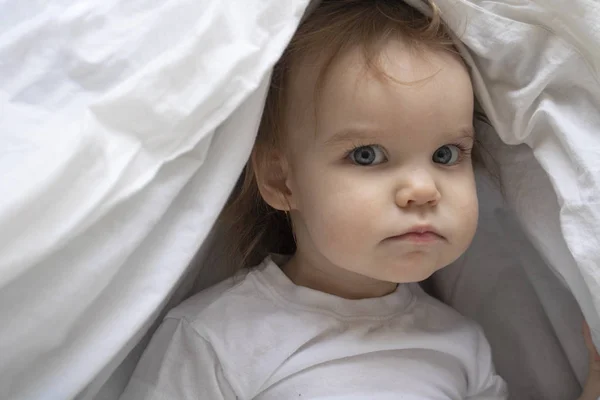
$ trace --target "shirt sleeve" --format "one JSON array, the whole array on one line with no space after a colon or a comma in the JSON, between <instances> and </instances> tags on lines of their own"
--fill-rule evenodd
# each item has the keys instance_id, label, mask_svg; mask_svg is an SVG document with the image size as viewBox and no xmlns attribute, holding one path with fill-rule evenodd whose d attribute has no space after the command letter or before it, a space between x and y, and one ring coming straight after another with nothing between
<instances>
[{"instance_id":1,"label":"shirt sleeve","mask_svg":"<svg viewBox=\"0 0 600 400\"><path fill-rule=\"evenodd\" d=\"M508 390L505 382L496 372L492 361L491 348L481 329L477 325L477 339L476 368L473 379L470 383L470 388L467 400L504 400L508 399Z\"/></svg>"},{"instance_id":2,"label":"shirt sleeve","mask_svg":"<svg viewBox=\"0 0 600 400\"><path fill-rule=\"evenodd\" d=\"M223 369L210 343L200 336L188 322L182 319L167 318L159 328L153 337L141 358L120 400L185 400L198 399L225 400L236 399L236 395L225 376Z\"/></svg>"}]
</instances>

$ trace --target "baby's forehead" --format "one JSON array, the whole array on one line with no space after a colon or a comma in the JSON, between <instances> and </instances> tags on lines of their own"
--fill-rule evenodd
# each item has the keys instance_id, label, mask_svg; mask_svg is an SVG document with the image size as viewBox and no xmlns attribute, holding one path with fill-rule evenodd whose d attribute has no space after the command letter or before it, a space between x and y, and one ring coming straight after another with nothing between
<instances>
[{"instance_id":1,"label":"baby's forehead","mask_svg":"<svg viewBox=\"0 0 600 400\"><path fill-rule=\"evenodd\" d=\"M412 87L417 90L420 84L435 76L450 63L461 64L460 57L445 50L437 50L423 48L418 50L409 45L398 40L391 40L385 45L368 54L362 46L357 45L350 48L333 56L325 51L318 54L310 54L295 57L291 62L288 89L288 99L291 106L295 109L305 103L314 103L328 96L340 95L346 97L347 95L360 96L360 89L364 89L364 83L375 80L381 87L402 87L406 89Z\"/></svg>"},{"instance_id":2,"label":"baby's forehead","mask_svg":"<svg viewBox=\"0 0 600 400\"><path fill-rule=\"evenodd\" d=\"M459 118L472 114L472 89L466 69L458 57L446 51L421 50L416 51L399 42L390 42L377 55L376 59L366 59L361 47L356 47L330 60L325 57L308 57L297 62L292 69L287 111L289 123L316 131L318 125L328 125L355 120L357 124L399 124L410 130L416 125L422 125L420 120L436 113L441 114L448 120L452 112Z\"/></svg>"},{"instance_id":3,"label":"baby's forehead","mask_svg":"<svg viewBox=\"0 0 600 400\"><path fill-rule=\"evenodd\" d=\"M286 114L291 123L314 123L319 112L328 109L327 103L331 102L333 98L338 97L340 93L351 91L353 95L359 91L358 83L360 79L370 78L374 71L369 65L358 46L356 46L334 56L324 51L318 54L308 54L301 57L297 57L291 62L286 91Z\"/></svg>"}]
</instances>

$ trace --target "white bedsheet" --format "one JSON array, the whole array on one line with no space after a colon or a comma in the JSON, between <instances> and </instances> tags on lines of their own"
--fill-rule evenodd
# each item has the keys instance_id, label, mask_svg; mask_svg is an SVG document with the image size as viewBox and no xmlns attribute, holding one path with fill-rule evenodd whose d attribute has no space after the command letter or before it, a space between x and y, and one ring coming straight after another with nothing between
<instances>
[{"instance_id":1,"label":"white bedsheet","mask_svg":"<svg viewBox=\"0 0 600 400\"><path fill-rule=\"evenodd\" d=\"M270 69L294 31L308 0L175 0L13 2L0 0L0 243L0 391L0 398L23 399L91 399L145 332L188 270L187 266L210 229L251 149ZM554 192L541 191L524 163L503 169L508 200L534 247L571 290L600 342L600 137L600 91L599 82L600 4L585 0L536 2L516 0L510 2L437 0L453 28L462 35L479 98L503 141L510 144L526 143L550 178ZM117 392L105 390L106 399Z\"/></svg>"},{"instance_id":2,"label":"white bedsheet","mask_svg":"<svg viewBox=\"0 0 600 400\"><path fill-rule=\"evenodd\" d=\"M209 231L250 152L271 68L291 37L307 2L302 0L224 2L220 0L137 1L87 0L40 2L0 1L0 256L0 395L0 399L70 399L92 383L82 397L90 397L139 339L181 279L188 264Z\"/></svg>"}]
</instances>

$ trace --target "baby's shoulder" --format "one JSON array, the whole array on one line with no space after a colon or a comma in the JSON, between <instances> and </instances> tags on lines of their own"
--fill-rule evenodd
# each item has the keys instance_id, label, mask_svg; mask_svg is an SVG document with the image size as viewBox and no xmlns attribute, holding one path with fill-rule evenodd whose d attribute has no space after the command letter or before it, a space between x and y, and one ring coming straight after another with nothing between
<instances>
[{"instance_id":1,"label":"baby's shoulder","mask_svg":"<svg viewBox=\"0 0 600 400\"><path fill-rule=\"evenodd\" d=\"M254 275L260 272L251 269L221 282L194 295L183 302L168 313L166 318L184 320L200 333L209 328L212 330L231 329L232 325L243 324L249 319L252 310L255 318L257 313L263 312L269 314L274 306L268 294L257 282Z\"/></svg>"},{"instance_id":2,"label":"baby's shoulder","mask_svg":"<svg viewBox=\"0 0 600 400\"><path fill-rule=\"evenodd\" d=\"M291 354L302 344L306 342L312 328L310 324L299 323L294 310L290 309L273 294L269 285L265 283L260 269L255 269L234 278L222 282L193 296L169 312L166 319L176 319L178 324L188 325L211 348L230 380L234 382L240 393L250 393L249 398L254 397L262 385L285 360Z\"/></svg>"}]
</instances>

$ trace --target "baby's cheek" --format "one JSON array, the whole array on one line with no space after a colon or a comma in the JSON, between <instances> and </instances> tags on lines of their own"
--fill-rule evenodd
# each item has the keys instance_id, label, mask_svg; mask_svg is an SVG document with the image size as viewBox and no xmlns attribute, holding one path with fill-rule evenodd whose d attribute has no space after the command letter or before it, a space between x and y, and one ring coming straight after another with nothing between
<instances>
[{"instance_id":1,"label":"baby's cheek","mask_svg":"<svg viewBox=\"0 0 600 400\"><path fill-rule=\"evenodd\" d=\"M473 190L471 195L465 197L456 214L457 219L456 224L460 227L462 239L465 243L464 246L468 246L472 240L476 230L478 217L478 203L475 190ZM467 189L464 193L469 193Z\"/></svg>"},{"instance_id":2,"label":"baby's cheek","mask_svg":"<svg viewBox=\"0 0 600 400\"><path fill-rule=\"evenodd\" d=\"M371 226L373 219L369 217L370 210L364 208L360 203L347 200L345 201L331 202L325 208L319 219L321 230L325 235L325 239L330 247L336 251L341 251L345 253L352 253L357 251L368 242L369 231L373 235L373 227Z\"/></svg>"},{"instance_id":3,"label":"baby's cheek","mask_svg":"<svg viewBox=\"0 0 600 400\"><path fill-rule=\"evenodd\" d=\"M331 255L335 253L356 254L369 243L369 238L375 234L374 222L379 220L374 214L380 212L382 207L374 202L384 197L372 186L381 187L369 182L361 182L355 175L347 176L343 174L328 174L322 173L318 178L313 180L309 196L305 196L306 211L310 214L310 218L307 222L314 240L318 241L322 251Z\"/></svg>"}]
</instances>

